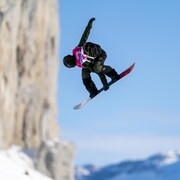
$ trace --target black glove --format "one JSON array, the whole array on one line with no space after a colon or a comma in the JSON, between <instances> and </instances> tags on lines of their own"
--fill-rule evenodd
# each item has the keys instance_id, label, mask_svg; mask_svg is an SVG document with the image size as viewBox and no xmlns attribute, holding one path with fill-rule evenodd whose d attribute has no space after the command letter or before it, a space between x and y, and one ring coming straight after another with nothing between
<instances>
[{"instance_id":1,"label":"black glove","mask_svg":"<svg viewBox=\"0 0 180 180\"><path fill-rule=\"evenodd\" d=\"M92 24L94 20L95 22L95 18L91 18L88 23L88 24L92 29Z\"/></svg>"},{"instance_id":2,"label":"black glove","mask_svg":"<svg viewBox=\"0 0 180 180\"><path fill-rule=\"evenodd\" d=\"M104 84L103 87L106 92L109 88L109 85L108 84Z\"/></svg>"},{"instance_id":3,"label":"black glove","mask_svg":"<svg viewBox=\"0 0 180 180\"><path fill-rule=\"evenodd\" d=\"M95 21L95 18L91 18L89 21L89 23L93 23L91 22Z\"/></svg>"}]
</instances>

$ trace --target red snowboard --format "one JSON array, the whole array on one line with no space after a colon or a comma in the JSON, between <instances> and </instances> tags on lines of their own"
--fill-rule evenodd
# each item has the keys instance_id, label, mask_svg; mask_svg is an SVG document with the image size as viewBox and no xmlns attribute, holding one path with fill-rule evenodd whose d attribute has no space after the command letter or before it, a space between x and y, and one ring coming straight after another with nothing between
<instances>
[{"instance_id":1,"label":"red snowboard","mask_svg":"<svg viewBox=\"0 0 180 180\"><path fill-rule=\"evenodd\" d=\"M115 83L117 82L124 77L130 73L133 69L135 65L135 63L133 64L128 68L121 73L119 75L120 79L119 80L114 82L111 81L107 84L110 86ZM77 110L85 106L92 98L90 97L83 102L75 106L73 109ZM104 90L103 86L100 90L99 88L99 93L102 93L100 92L104 91Z\"/></svg>"}]
</instances>

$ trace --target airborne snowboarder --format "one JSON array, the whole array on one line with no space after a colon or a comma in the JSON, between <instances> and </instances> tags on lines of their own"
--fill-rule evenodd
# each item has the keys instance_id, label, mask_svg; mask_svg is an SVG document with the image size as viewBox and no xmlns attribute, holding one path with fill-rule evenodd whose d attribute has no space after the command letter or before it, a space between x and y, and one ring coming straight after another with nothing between
<instances>
[{"instance_id":1,"label":"airborne snowboarder","mask_svg":"<svg viewBox=\"0 0 180 180\"><path fill-rule=\"evenodd\" d=\"M106 61L107 56L106 52L102 49L100 45L90 42L86 42L90 33L92 26L94 20L95 22L95 18L91 18L89 21L87 26L84 31L79 43L72 51L72 55L68 55L64 57L63 62L66 67L71 68L77 66L81 68L82 68L82 80L84 85L89 93L90 98L94 98L99 92L96 86L91 77L91 72L95 73L99 76L103 86L104 91L109 89L109 85L107 81L106 76L110 77L111 78L111 82L115 82L120 79L120 78L117 72L112 67L105 65L104 66L105 59Z\"/></svg>"}]
</instances>

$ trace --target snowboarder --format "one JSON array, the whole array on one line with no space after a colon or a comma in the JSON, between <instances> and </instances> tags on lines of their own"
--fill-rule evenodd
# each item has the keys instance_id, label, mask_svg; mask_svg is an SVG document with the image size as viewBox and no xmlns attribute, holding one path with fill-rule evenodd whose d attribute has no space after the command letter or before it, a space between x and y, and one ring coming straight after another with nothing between
<instances>
[{"instance_id":1,"label":"snowboarder","mask_svg":"<svg viewBox=\"0 0 180 180\"><path fill-rule=\"evenodd\" d=\"M105 65L104 64L105 61L107 56L106 52L102 49L100 45L90 42L86 42L90 33L92 26L94 20L95 22L95 18L91 18L89 21L87 26L84 31L79 43L72 51L72 55L68 55L64 57L63 62L66 67L71 68L77 66L81 68L82 68L82 80L84 85L89 93L91 98L95 97L99 92L95 84L92 80L91 76L91 72L95 73L99 76L104 88L104 90L108 90L109 86L106 77L107 76L111 78L112 82L119 80L119 76L117 72L112 67Z\"/></svg>"}]
</instances>

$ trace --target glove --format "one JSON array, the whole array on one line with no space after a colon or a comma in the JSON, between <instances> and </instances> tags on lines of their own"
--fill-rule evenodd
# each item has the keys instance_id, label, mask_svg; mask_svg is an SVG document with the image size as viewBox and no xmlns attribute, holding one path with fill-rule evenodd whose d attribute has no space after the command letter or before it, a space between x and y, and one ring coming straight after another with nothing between
<instances>
[{"instance_id":1,"label":"glove","mask_svg":"<svg viewBox=\"0 0 180 180\"><path fill-rule=\"evenodd\" d=\"M91 18L88 23L88 24L90 27L91 28L92 28L92 24L94 20L95 22L95 18Z\"/></svg>"},{"instance_id":2,"label":"glove","mask_svg":"<svg viewBox=\"0 0 180 180\"><path fill-rule=\"evenodd\" d=\"M89 23L93 23L91 22L95 21L95 18L91 18L89 21Z\"/></svg>"},{"instance_id":3,"label":"glove","mask_svg":"<svg viewBox=\"0 0 180 180\"><path fill-rule=\"evenodd\" d=\"M109 85L108 84L104 84L103 87L106 92L109 88Z\"/></svg>"}]
</instances>

